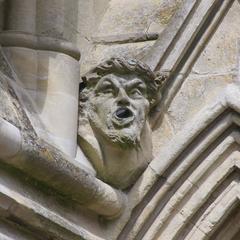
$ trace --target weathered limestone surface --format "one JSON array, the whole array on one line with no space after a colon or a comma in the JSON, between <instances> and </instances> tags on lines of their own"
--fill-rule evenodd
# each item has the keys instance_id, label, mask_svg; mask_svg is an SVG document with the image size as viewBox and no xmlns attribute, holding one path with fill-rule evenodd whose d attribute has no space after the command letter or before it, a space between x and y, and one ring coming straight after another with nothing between
<instances>
[{"instance_id":1,"label":"weathered limestone surface","mask_svg":"<svg viewBox=\"0 0 240 240\"><path fill-rule=\"evenodd\" d=\"M181 5L183 1L181 0L172 0L168 1L162 0L137 0L139 1L131 0L113 0L109 2L104 14L97 28L92 34L93 42L91 47L89 50L89 55L81 61L85 61L81 68L82 72L87 72L92 67L109 57L126 56L132 58L145 51L153 44L156 39L156 35L160 34L169 22L172 16ZM143 41L144 38L149 40L147 41Z\"/></svg>"},{"instance_id":2,"label":"weathered limestone surface","mask_svg":"<svg viewBox=\"0 0 240 240\"><path fill-rule=\"evenodd\" d=\"M236 0L212 38L197 60L179 92L177 94L164 117L163 123L159 129L155 131L155 135L152 136L157 140L152 142L157 144L154 148L156 153L161 146L165 144L167 140L175 135L193 116L205 106L219 98L219 95L226 86L227 84L235 81L238 69L238 41L240 34L239 27L240 20L238 16L240 10L240 6Z\"/></svg>"},{"instance_id":3,"label":"weathered limestone surface","mask_svg":"<svg viewBox=\"0 0 240 240\"><path fill-rule=\"evenodd\" d=\"M238 17L240 9L240 6L236 1L229 11L209 43L199 57L192 70L185 82L182 88L174 100L171 107L169 108L170 116L172 111L176 116L171 116L174 129L178 130L182 128L182 124L186 123L189 118L194 115L204 106L218 97L219 93L227 84L232 82L236 79L237 71L238 45L237 43L240 35L240 31L239 27L240 21ZM181 111L185 109L189 112L177 112L179 108L177 102L181 104ZM192 102L188 100L192 98Z\"/></svg>"},{"instance_id":4,"label":"weathered limestone surface","mask_svg":"<svg viewBox=\"0 0 240 240\"><path fill-rule=\"evenodd\" d=\"M44 240L48 239L71 240L83 239L90 240L238 240L240 235L239 187L240 99L240 57L239 53L240 39L240 2L236 0L81 0L0 0L0 240ZM112 57L126 57L132 67L130 59L135 58L144 62L154 71L154 81L161 79L161 86L150 109L148 105L154 96L145 92L150 86L134 68L133 73L114 70L105 76L101 71L90 72L92 82L82 82L81 78L92 68ZM88 102L84 96L86 90L91 90ZM129 88L130 83L138 81L138 85ZM131 138L140 144L130 145ZM108 140L121 140L119 145ZM90 103L87 108L83 108L84 103ZM114 117L116 128L111 125ZM99 124L96 112L101 116Z\"/></svg>"}]
</instances>

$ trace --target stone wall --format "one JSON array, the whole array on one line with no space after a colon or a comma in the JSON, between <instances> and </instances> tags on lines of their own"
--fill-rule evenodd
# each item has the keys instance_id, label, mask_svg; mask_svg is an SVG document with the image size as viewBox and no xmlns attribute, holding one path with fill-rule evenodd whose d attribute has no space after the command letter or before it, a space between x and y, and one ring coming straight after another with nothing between
<instances>
[{"instance_id":1,"label":"stone wall","mask_svg":"<svg viewBox=\"0 0 240 240\"><path fill-rule=\"evenodd\" d=\"M240 235L239 214L239 122L240 104L239 67L240 3L236 0L88 0L0 0L0 178L0 239L22 240L42 239L131 240L148 240L152 239L169 240L207 240L238 240ZM137 180L124 189L115 185L101 176L79 142L79 125L86 123L79 121L79 85L82 81L81 77L93 67L107 59L118 56L129 58L135 58L144 62L155 72L166 79L158 93L155 104L151 109L148 119L152 132L153 158ZM94 157L101 155L102 145L94 145L88 149ZM128 167L119 164L119 173ZM103 163L107 156L102 156ZM130 160L135 160L134 154Z\"/></svg>"}]
</instances>

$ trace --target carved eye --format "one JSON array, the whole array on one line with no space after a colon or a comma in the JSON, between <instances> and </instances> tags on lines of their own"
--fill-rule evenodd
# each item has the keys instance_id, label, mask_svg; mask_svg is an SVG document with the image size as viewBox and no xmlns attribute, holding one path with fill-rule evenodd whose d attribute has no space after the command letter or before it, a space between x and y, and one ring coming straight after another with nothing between
<instances>
[{"instance_id":1,"label":"carved eye","mask_svg":"<svg viewBox=\"0 0 240 240\"><path fill-rule=\"evenodd\" d=\"M98 95L101 94L111 94L113 95L115 91L113 84L109 81L106 80L102 82L97 86L97 90L96 91Z\"/></svg>"},{"instance_id":2,"label":"carved eye","mask_svg":"<svg viewBox=\"0 0 240 240\"><path fill-rule=\"evenodd\" d=\"M103 93L106 94L113 94L114 93L114 89L109 85L109 86L104 87L102 90Z\"/></svg>"},{"instance_id":3,"label":"carved eye","mask_svg":"<svg viewBox=\"0 0 240 240\"><path fill-rule=\"evenodd\" d=\"M133 88L130 92L130 94L129 92L130 97L134 98L138 98L143 96L143 94L142 90L141 90L137 88Z\"/></svg>"}]
</instances>

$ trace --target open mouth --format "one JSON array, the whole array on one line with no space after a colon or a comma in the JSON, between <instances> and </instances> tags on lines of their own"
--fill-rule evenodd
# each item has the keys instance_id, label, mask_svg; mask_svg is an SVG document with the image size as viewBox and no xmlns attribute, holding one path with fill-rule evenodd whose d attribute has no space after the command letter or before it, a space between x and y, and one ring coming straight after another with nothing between
<instances>
[{"instance_id":1,"label":"open mouth","mask_svg":"<svg viewBox=\"0 0 240 240\"><path fill-rule=\"evenodd\" d=\"M121 107L123 108L119 108L115 113L116 117L120 119L125 119L133 116L133 115L132 111L127 108Z\"/></svg>"},{"instance_id":2,"label":"open mouth","mask_svg":"<svg viewBox=\"0 0 240 240\"><path fill-rule=\"evenodd\" d=\"M113 122L117 125L122 127L127 125L131 123L134 119L134 115L132 111L126 107L121 107L117 109L114 113L114 117Z\"/></svg>"}]
</instances>

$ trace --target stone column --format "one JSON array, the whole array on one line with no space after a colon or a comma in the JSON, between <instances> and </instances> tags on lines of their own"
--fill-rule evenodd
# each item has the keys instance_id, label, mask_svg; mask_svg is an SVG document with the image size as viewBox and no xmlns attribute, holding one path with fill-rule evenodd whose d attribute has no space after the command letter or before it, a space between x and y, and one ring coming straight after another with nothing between
<instances>
[{"instance_id":1,"label":"stone column","mask_svg":"<svg viewBox=\"0 0 240 240\"><path fill-rule=\"evenodd\" d=\"M69 27L68 23L72 26L77 23L78 9L75 5L78 1L70 0L6 0L6 14L2 32L0 34L0 42L7 57L21 83L21 87L28 93L35 103L36 107L36 114L40 116L44 126L37 126L37 130L39 135L46 140L54 144L64 152L72 157L76 156L77 121L78 105L79 65L79 61L80 55L78 50L75 46L75 37L76 29Z\"/></svg>"},{"instance_id":2,"label":"stone column","mask_svg":"<svg viewBox=\"0 0 240 240\"><path fill-rule=\"evenodd\" d=\"M5 0L0 0L0 31L4 30L3 29L4 15L5 5L4 7L5 3Z\"/></svg>"},{"instance_id":3,"label":"stone column","mask_svg":"<svg viewBox=\"0 0 240 240\"><path fill-rule=\"evenodd\" d=\"M6 30L19 31L27 33L31 33L34 34L36 29L36 20L35 22L36 16L36 10L37 0L9 0L7 1L6 2L6 10L7 12L5 25L4 27Z\"/></svg>"}]
</instances>

